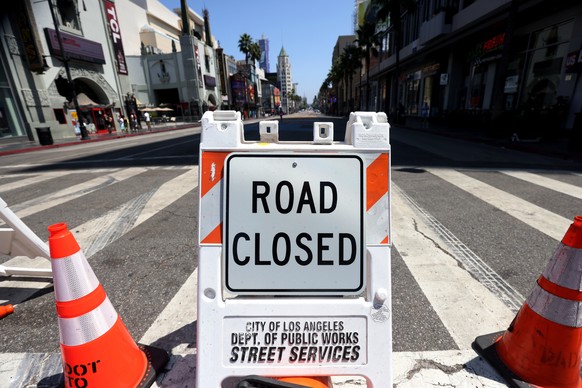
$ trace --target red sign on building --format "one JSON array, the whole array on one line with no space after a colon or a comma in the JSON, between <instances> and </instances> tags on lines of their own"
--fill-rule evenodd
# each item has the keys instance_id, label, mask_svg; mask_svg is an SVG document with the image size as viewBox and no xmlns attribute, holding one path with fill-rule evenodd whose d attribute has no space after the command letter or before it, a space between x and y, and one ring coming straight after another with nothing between
<instances>
[{"instance_id":1,"label":"red sign on building","mask_svg":"<svg viewBox=\"0 0 582 388\"><path fill-rule=\"evenodd\" d=\"M115 4L108 0L104 0L104 4L106 9L107 16L116 59L118 73L127 75L128 74L126 61L123 48L119 23L116 12Z\"/></svg>"}]
</instances>

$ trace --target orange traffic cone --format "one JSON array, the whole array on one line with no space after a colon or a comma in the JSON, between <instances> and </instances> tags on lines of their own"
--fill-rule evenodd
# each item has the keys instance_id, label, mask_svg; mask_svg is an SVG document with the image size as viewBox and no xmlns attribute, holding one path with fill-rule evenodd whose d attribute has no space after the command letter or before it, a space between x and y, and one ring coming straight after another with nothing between
<instances>
[{"instance_id":1,"label":"orange traffic cone","mask_svg":"<svg viewBox=\"0 0 582 388\"><path fill-rule=\"evenodd\" d=\"M319 377L282 377L272 378L253 375L251 376L247 376L237 384L237 388L327 388L331 387L329 381L329 377L325 376Z\"/></svg>"},{"instance_id":2,"label":"orange traffic cone","mask_svg":"<svg viewBox=\"0 0 582 388\"><path fill-rule=\"evenodd\" d=\"M580 375L582 342L582 273L582 216L577 216L524 304L506 331L477 337L473 345L476 351L484 357L514 386L528 386L532 385L555 388L582 387L582 380Z\"/></svg>"},{"instance_id":3,"label":"orange traffic cone","mask_svg":"<svg viewBox=\"0 0 582 388\"><path fill-rule=\"evenodd\" d=\"M65 386L90 387L151 387L158 373L168 361L168 355L164 350L148 346L138 345L134 342L88 263L76 240L63 222L49 226L49 244L57 313L58 317Z\"/></svg>"},{"instance_id":4,"label":"orange traffic cone","mask_svg":"<svg viewBox=\"0 0 582 388\"><path fill-rule=\"evenodd\" d=\"M0 306L0 319L1 319L13 313L14 312L14 308L13 305L9 304L5 305Z\"/></svg>"},{"instance_id":5,"label":"orange traffic cone","mask_svg":"<svg viewBox=\"0 0 582 388\"><path fill-rule=\"evenodd\" d=\"M298 385L303 387L310 388L330 388L329 381L329 377L325 376L318 376L316 377L281 377L277 378L277 380Z\"/></svg>"}]
</instances>

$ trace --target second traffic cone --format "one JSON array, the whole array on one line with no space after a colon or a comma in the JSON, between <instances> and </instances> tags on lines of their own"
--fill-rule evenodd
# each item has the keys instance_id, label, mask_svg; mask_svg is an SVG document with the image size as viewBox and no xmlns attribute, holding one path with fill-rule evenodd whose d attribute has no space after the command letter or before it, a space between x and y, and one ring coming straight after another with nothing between
<instances>
[{"instance_id":1,"label":"second traffic cone","mask_svg":"<svg viewBox=\"0 0 582 388\"><path fill-rule=\"evenodd\" d=\"M582 388L582 380L580 374L582 342L582 216L577 216L524 304L506 331L477 337L474 343L475 350L485 357L514 386L528 386L532 385L556 388Z\"/></svg>"},{"instance_id":2,"label":"second traffic cone","mask_svg":"<svg viewBox=\"0 0 582 388\"><path fill-rule=\"evenodd\" d=\"M310 388L330 388L329 381L329 377L325 376L319 376L315 377L309 376L311 377L281 377L277 378L277 380L289 383L291 383Z\"/></svg>"},{"instance_id":3,"label":"second traffic cone","mask_svg":"<svg viewBox=\"0 0 582 388\"><path fill-rule=\"evenodd\" d=\"M49 243L56 307L58 317L65 386L102 387L150 387L169 358L164 350L148 346L138 345L133 340L88 263L76 240L64 223L49 226Z\"/></svg>"}]
</instances>

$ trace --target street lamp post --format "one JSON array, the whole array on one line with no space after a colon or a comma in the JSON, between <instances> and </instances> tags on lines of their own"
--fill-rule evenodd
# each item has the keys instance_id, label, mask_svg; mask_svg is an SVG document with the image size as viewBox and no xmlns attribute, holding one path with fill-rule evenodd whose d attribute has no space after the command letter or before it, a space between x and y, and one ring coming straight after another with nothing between
<instances>
[{"instance_id":1,"label":"street lamp post","mask_svg":"<svg viewBox=\"0 0 582 388\"><path fill-rule=\"evenodd\" d=\"M62 43L61 35L53 4L53 0L46 0L48 1L53 22L62 58L62 61L64 65L68 82L70 86L70 90L72 94L72 99L75 109L77 113L77 117L81 134L81 140L86 140L90 139L87 132L84 121L82 118L81 113L80 107L78 103L76 90L71 75L69 64L69 59L65 50Z\"/></svg>"}]
</instances>

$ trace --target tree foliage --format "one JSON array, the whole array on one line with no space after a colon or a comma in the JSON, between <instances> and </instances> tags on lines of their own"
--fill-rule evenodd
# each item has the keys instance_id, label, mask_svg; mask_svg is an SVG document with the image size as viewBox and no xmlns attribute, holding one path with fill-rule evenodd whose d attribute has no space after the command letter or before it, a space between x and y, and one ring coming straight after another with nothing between
<instances>
[{"instance_id":1,"label":"tree foliage","mask_svg":"<svg viewBox=\"0 0 582 388\"><path fill-rule=\"evenodd\" d=\"M253 45L253 41L250 35L249 35L245 33L240 36L238 43L239 50L245 55L245 60L246 64L248 64L251 53L251 46Z\"/></svg>"}]
</instances>

